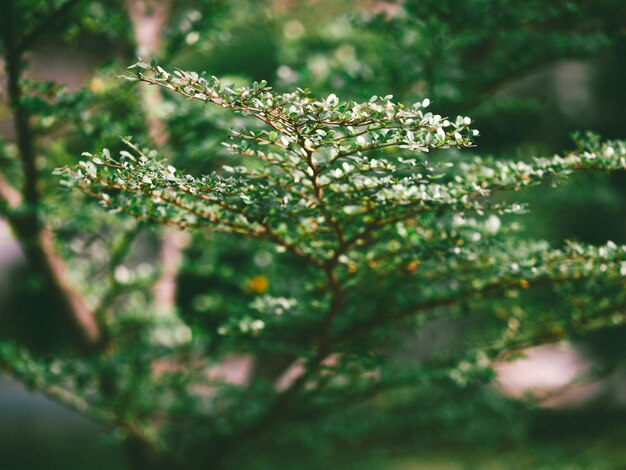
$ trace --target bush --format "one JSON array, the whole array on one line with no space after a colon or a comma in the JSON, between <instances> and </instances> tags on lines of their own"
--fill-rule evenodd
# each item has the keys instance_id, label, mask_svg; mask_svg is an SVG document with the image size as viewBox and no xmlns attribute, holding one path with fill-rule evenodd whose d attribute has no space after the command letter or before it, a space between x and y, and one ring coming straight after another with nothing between
<instances>
[{"instance_id":1,"label":"bush","mask_svg":"<svg viewBox=\"0 0 626 470\"><path fill-rule=\"evenodd\" d=\"M2 210L45 286L53 292L78 339L64 352L39 356L13 341L0 342L0 365L33 387L115 428L115 436L126 443L138 468L203 468L207 465L278 466L306 449L328 456L341 447L361 452L375 441L386 449L398 443L507 442L523 432L513 417L516 406L485 386L493 377L492 365L529 347L624 325L626 247L611 242L598 246L571 241L557 248L526 236L518 220L528 209L513 193L532 187L559 185L572 172L606 172L626 169L626 141L604 141L592 133L576 135L574 150L548 157L512 161L472 155L478 133L469 117L448 118L430 111L427 97L409 106L393 101L393 96L374 96L364 101L342 100L334 93L319 99L306 89L280 94L263 81L239 87L196 72L166 69L140 59L124 77L142 88L112 87L98 93L70 93L21 81L23 51L6 30L3 43L17 145L0 185ZM112 130L140 134L95 153L84 152L78 165L64 164L65 153L74 145L67 136L49 162L63 167L55 171L64 187L79 191L42 195L30 112L45 126L46 113L58 120L66 110L68 119L82 123L89 141L112 142ZM149 139L168 150L191 148L190 172L184 172L143 143ZM163 119L148 104L175 109L169 135ZM418 361L406 359L416 340L425 345ZM220 150L213 144L221 129L229 129L229 139ZM440 328L452 330L439 345L429 337ZM51 227L70 247L59 248L52 242ZM187 98L184 102L161 97L154 88ZM175 228L193 234L187 249ZM161 265L145 263L157 246ZM20 193L9 182L15 173L24 185ZM506 432L492 431L495 423L509 423ZM201 159L205 149L216 155L210 163ZM452 56L465 54L462 41ZM198 167L216 170L204 176ZM82 284L79 292L68 280ZM187 134L191 142L176 141Z\"/></svg>"}]
</instances>

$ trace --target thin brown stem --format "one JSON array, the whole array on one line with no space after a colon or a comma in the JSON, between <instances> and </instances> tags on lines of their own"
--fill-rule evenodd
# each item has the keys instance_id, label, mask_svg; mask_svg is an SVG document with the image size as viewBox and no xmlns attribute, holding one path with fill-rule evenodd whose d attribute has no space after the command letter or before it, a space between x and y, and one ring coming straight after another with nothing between
<instances>
[{"instance_id":1,"label":"thin brown stem","mask_svg":"<svg viewBox=\"0 0 626 470\"><path fill-rule=\"evenodd\" d=\"M330 293L330 302L328 310L322 324L320 331L319 338L318 355L323 359L332 351L333 343L333 339L332 330L334 321L340 312L344 302L344 296L340 280L338 279L335 266L327 266L325 270L327 278L327 286Z\"/></svg>"},{"instance_id":2,"label":"thin brown stem","mask_svg":"<svg viewBox=\"0 0 626 470\"><path fill-rule=\"evenodd\" d=\"M376 327L396 321L401 320L414 315L456 305L471 298L479 296L490 296L503 291L509 288L518 286L519 281L503 279L490 283L478 289L472 289L448 296L429 300L405 309L398 310L387 314L383 314L372 317L341 331L334 337L334 341L342 341L364 333L373 331ZM567 276L550 278L546 276L532 280L528 280L528 287L536 287L541 285L558 283L570 280Z\"/></svg>"}]
</instances>

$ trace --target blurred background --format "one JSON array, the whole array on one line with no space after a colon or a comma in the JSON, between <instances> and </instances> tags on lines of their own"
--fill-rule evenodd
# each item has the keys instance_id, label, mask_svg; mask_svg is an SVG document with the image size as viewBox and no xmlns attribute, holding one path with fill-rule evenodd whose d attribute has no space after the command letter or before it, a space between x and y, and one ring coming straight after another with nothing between
<instances>
[{"instance_id":1,"label":"blurred background","mask_svg":"<svg viewBox=\"0 0 626 470\"><path fill-rule=\"evenodd\" d=\"M626 7L623 1L466 1L220 0L176 1L159 18L159 2L147 2L157 13L147 20L132 15L137 1L79 1L62 22L55 23L28 56L26 77L41 84L55 110L38 118L37 127L47 132L40 142L49 154L43 170L78 160L81 151L113 145L121 135L151 135L141 117L128 114L139 98L135 89L116 77L140 54L152 54L169 67L202 71L240 83L264 79L280 91L305 86L321 97L333 91L343 99L366 99L375 94L393 94L396 100L410 103L428 97L439 114L471 116L481 132L476 153L514 159L551 155L575 148L571 135L577 131L592 130L607 138L626 138ZM535 410L512 415L506 432L493 420L494 429L476 431L476 436L507 433L508 443L497 450L474 443L455 449L446 443L412 454L410 444L398 452L360 459L357 453L347 450L343 458L311 463L311 468L611 468L626 468L626 328L620 327L561 344L528 350L525 358L500 365L493 393L508 398L536 400ZM27 389L13 379L0 374L0 469L128 468L123 452L110 444L110 431ZM568 184L552 190L531 190L520 196L531 208L524 222L525 235L559 244L567 240L626 243L626 174L576 174ZM64 325L55 319L45 293L34 282L7 225L0 220L0 337L15 339L44 353L64 348ZM205 173L225 161L219 144L229 124L218 112L207 114L166 97L158 99L155 114L168 128L167 148L179 167ZM230 272L204 273L192 266L181 274L180 309L200 307L184 303L209 279L227 292L246 282ZM455 341L457 325L442 323L423 333L428 338L406 354L414 361ZM3 100L0 104L0 165L7 165L12 155L13 125L6 100L6 78L0 75ZM96 116L76 113L72 105L79 99L107 103L106 111ZM156 256L148 235L139 259L150 260ZM206 308L218 308L224 299L217 294L204 299ZM250 256L250 248L242 245L231 257ZM255 279L253 269L242 278ZM29 8L31 2L21 1L21 8ZM8 14L2 2L0 15Z\"/></svg>"}]
</instances>

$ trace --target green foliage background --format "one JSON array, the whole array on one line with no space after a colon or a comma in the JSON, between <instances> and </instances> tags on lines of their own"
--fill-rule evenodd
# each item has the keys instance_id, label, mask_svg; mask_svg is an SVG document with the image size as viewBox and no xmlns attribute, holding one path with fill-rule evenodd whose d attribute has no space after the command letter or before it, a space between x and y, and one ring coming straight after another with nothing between
<instances>
[{"instance_id":1,"label":"green foliage background","mask_svg":"<svg viewBox=\"0 0 626 470\"><path fill-rule=\"evenodd\" d=\"M318 397L304 392L298 401L259 434L245 431L273 400L271 380L262 380L247 389L222 384L214 416L188 385L200 386L204 358L217 365L232 353L251 352L263 359L263 376L273 378L284 354L305 349L314 319L277 322L277 336L254 333L257 312L271 312L273 299L298 299L301 304L316 305L322 280L313 269L259 241L194 232L179 272L176 314L156 315L150 291L160 271L153 258L161 236L158 227L108 213L80 193L61 190L54 168L76 165L84 151L95 153L106 147L114 157L127 149L119 137L132 135L141 147L150 147L138 85L115 78L136 60L131 25L122 2L80 2L48 27L32 46L33 61L40 50L80 50L97 64L85 87L72 91L53 83L23 79L23 105L30 111L40 157L38 167L44 192L39 214L57 234L59 249L70 265L72 278L95 307L115 344L104 353L87 359L78 357L65 324L35 275L27 277L3 319L0 364L34 388L79 390L74 407L114 427L114 439L142 458L136 467L193 468L215 459L229 468L321 468L333 466L386 468L402 456L448 454L452 448L470 465L493 460L492 453L511 452L505 468L563 468L573 463L582 468L615 468L626 458L618 448L625 430L617 425L624 412L581 411L574 426L563 416L504 398L488 385L493 372L480 365L481 354L503 331L501 312L522 305L515 318L532 321L529 337L557 327L594 353L603 372L624 365L625 327L602 324L600 329L569 328L573 298L581 313L603 309L602 299L621 300L623 283L589 283L582 295L575 285L526 293L518 285L501 303L472 299L437 315L449 319L450 340L416 360L403 352L429 320L418 317L397 328L390 325L346 350L337 373L348 382ZM394 94L393 101L411 103L428 97L442 116L469 115L480 132L475 151L487 161L524 160L586 145L591 152L604 148L591 137L572 144L570 133L590 128L609 140L623 138L625 94L620 79L624 71L626 10L620 1L406 1L396 5L373 2L204 2L175 2L164 31L159 63L186 70L204 70L242 86L266 79L279 93L307 87L319 98L334 93L342 100L368 101L372 95ZM497 260L503 245L522 260L545 249L530 240L547 238L555 247L573 239L565 254L575 253L579 243L626 243L625 172L574 175L557 189L539 188L496 198L502 206L521 200L531 212L516 226L517 216L503 216L503 244L481 245L479 253ZM222 144L229 130L244 123L224 109L205 107L166 93L159 113L171 137L160 152L171 164L197 177L229 165L250 164L245 158L235 159ZM579 108L563 107L553 71L567 59L585 64L587 100ZM382 281L374 277L362 305L357 298L349 307L355 312L382 310L412 288L401 272ZM11 20L27 33L63 2L15 1ZM1 173L11 181L21 181L18 152L10 137L0 144ZM151 366L175 358L181 369L155 379ZM462 173L471 149L444 154ZM383 369L383 390L373 389L364 372ZM556 434L571 426L581 431L564 442L551 445ZM446 256L428 266L430 275L450 268ZM588 422L602 429L597 438L588 436ZM146 443L154 446L149 453L131 450ZM466 364L461 378L452 373L460 362ZM168 416L169 427L158 426L161 415ZM149 460L155 448L158 463ZM411 263L411 252L401 262Z\"/></svg>"}]
</instances>

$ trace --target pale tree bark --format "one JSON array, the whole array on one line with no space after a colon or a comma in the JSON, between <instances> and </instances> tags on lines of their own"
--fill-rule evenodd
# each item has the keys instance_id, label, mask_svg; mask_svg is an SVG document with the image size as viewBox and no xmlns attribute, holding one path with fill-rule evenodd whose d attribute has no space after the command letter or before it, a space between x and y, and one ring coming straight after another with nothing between
<instances>
[{"instance_id":1,"label":"pale tree bark","mask_svg":"<svg viewBox=\"0 0 626 470\"><path fill-rule=\"evenodd\" d=\"M168 18L171 5L171 0L126 0L126 7L133 26L138 55L149 57L157 55L161 46L163 28ZM166 228L162 236L159 257L161 274L153 289L153 295L156 307L163 310L171 310L175 307L177 272L182 258L181 254L188 241L188 237L186 233L170 228ZM160 114L163 102L160 90L156 87L141 87L142 100L149 137L157 147L164 147L169 141L169 134Z\"/></svg>"}]
</instances>

